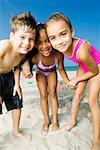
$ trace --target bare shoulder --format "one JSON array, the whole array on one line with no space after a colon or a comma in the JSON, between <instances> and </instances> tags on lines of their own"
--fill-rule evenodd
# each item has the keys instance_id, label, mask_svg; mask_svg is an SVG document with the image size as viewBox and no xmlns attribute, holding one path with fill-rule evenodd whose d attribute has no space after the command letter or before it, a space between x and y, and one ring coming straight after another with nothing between
<instances>
[{"instance_id":1,"label":"bare shoulder","mask_svg":"<svg viewBox=\"0 0 100 150\"><path fill-rule=\"evenodd\" d=\"M86 40L80 47L78 51L77 56L79 60L86 60L90 54L90 46Z\"/></svg>"},{"instance_id":2,"label":"bare shoulder","mask_svg":"<svg viewBox=\"0 0 100 150\"><path fill-rule=\"evenodd\" d=\"M3 39L5 40L1 40L0 43L0 48L6 48L11 46L10 40L8 39Z\"/></svg>"},{"instance_id":3,"label":"bare shoulder","mask_svg":"<svg viewBox=\"0 0 100 150\"><path fill-rule=\"evenodd\" d=\"M0 54L1 56L7 51L11 48L11 44L9 40L7 39L3 40L1 40L0 43Z\"/></svg>"}]
</instances>

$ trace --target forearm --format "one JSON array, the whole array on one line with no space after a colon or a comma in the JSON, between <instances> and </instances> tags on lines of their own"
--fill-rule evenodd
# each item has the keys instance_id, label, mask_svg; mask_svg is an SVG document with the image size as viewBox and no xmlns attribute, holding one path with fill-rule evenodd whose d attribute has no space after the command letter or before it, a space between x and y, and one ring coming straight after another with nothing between
<instances>
[{"instance_id":1,"label":"forearm","mask_svg":"<svg viewBox=\"0 0 100 150\"><path fill-rule=\"evenodd\" d=\"M20 86L20 68L16 68L14 72L15 85Z\"/></svg>"},{"instance_id":2,"label":"forearm","mask_svg":"<svg viewBox=\"0 0 100 150\"><path fill-rule=\"evenodd\" d=\"M28 60L27 59L24 63L22 68L24 69L22 70L29 70L30 72L30 65Z\"/></svg>"},{"instance_id":3,"label":"forearm","mask_svg":"<svg viewBox=\"0 0 100 150\"><path fill-rule=\"evenodd\" d=\"M0 57L0 67L1 69L3 65L2 64L2 59Z\"/></svg>"},{"instance_id":4,"label":"forearm","mask_svg":"<svg viewBox=\"0 0 100 150\"><path fill-rule=\"evenodd\" d=\"M67 83L69 82L69 79L67 74L65 70L64 69L60 69L59 72L64 82Z\"/></svg>"},{"instance_id":5,"label":"forearm","mask_svg":"<svg viewBox=\"0 0 100 150\"><path fill-rule=\"evenodd\" d=\"M20 85L20 68L16 68L14 74L15 83L13 91L13 94L15 97L16 93L18 94L20 99L22 99L22 91Z\"/></svg>"},{"instance_id":6,"label":"forearm","mask_svg":"<svg viewBox=\"0 0 100 150\"><path fill-rule=\"evenodd\" d=\"M33 75L32 70L32 66L30 66L30 64L28 60L26 62L25 60L25 64L24 62L22 69L23 67L23 75L26 77L31 78Z\"/></svg>"},{"instance_id":7,"label":"forearm","mask_svg":"<svg viewBox=\"0 0 100 150\"><path fill-rule=\"evenodd\" d=\"M77 82L79 82L84 81L89 79L97 75L97 73L95 73L95 74L91 72L86 72L88 73L84 73L84 74L77 77L76 76Z\"/></svg>"}]
</instances>

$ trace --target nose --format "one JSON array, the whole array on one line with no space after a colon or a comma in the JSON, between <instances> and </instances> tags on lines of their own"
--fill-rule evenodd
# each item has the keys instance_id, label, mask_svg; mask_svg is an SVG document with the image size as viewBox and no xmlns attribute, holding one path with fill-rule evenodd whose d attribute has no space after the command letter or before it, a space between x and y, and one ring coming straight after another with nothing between
<instances>
[{"instance_id":1,"label":"nose","mask_svg":"<svg viewBox=\"0 0 100 150\"><path fill-rule=\"evenodd\" d=\"M29 39L27 37L24 41L25 45L29 45Z\"/></svg>"},{"instance_id":2,"label":"nose","mask_svg":"<svg viewBox=\"0 0 100 150\"><path fill-rule=\"evenodd\" d=\"M42 47L45 49L47 46L45 42L43 44L42 42Z\"/></svg>"},{"instance_id":3,"label":"nose","mask_svg":"<svg viewBox=\"0 0 100 150\"><path fill-rule=\"evenodd\" d=\"M62 39L58 37L57 40L57 44L60 45L63 43Z\"/></svg>"}]
</instances>

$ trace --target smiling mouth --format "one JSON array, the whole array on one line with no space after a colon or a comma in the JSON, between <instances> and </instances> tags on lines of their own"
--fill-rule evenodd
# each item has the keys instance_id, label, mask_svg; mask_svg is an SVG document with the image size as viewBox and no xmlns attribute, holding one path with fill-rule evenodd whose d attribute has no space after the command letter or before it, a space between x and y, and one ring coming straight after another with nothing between
<instances>
[{"instance_id":1,"label":"smiling mouth","mask_svg":"<svg viewBox=\"0 0 100 150\"><path fill-rule=\"evenodd\" d=\"M57 48L61 49L64 49L65 47L65 45L60 46Z\"/></svg>"},{"instance_id":2,"label":"smiling mouth","mask_svg":"<svg viewBox=\"0 0 100 150\"><path fill-rule=\"evenodd\" d=\"M28 48L22 48L23 50L28 51L30 49Z\"/></svg>"},{"instance_id":3,"label":"smiling mouth","mask_svg":"<svg viewBox=\"0 0 100 150\"><path fill-rule=\"evenodd\" d=\"M51 52L43 52L43 54L49 54Z\"/></svg>"}]
</instances>

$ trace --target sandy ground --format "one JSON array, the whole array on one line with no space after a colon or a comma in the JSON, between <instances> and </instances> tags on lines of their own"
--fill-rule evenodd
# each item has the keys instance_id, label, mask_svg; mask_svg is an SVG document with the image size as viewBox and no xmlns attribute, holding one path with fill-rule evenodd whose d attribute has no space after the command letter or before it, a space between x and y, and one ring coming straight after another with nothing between
<instances>
[{"instance_id":1,"label":"sandy ground","mask_svg":"<svg viewBox=\"0 0 100 150\"><path fill-rule=\"evenodd\" d=\"M21 84L23 92L24 104L21 120L20 127L21 132L23 132L23 134L32 134L32 140L31 142L27 142L16 139L12 136L12 112L6 112L5 106L3 104L3 115L0 116L0 150L90 150L92 138L93 136L92 132L91 115L89 107L87 101L87 88L84 95L84 98L81 104L81 108L78 117L78 121L77 126L73 128L70 132L68 132L64 129L60 129L59 131L55 132L52 131L51 125L48 134L42 134L41 130L43 123L43 117L42 112L40 107L39 92L36 85L35 76L35 71L32 79L26 79L21 77ZM59 118L59 124L60 126L65 123L65 124L69 122L70 120L70 115L72 96L73 94L71 90L68 89L65 85L60 83L59 81L58 88L57 94L58 92L59 108L58 112ZM75 71L69 71L68 74L70 77L74 77L75 73ZM60 82L62 80L59 74L58 79ZM51 109L50 111L50 118L52 119Z\"/></svg>"}]
</instances>

